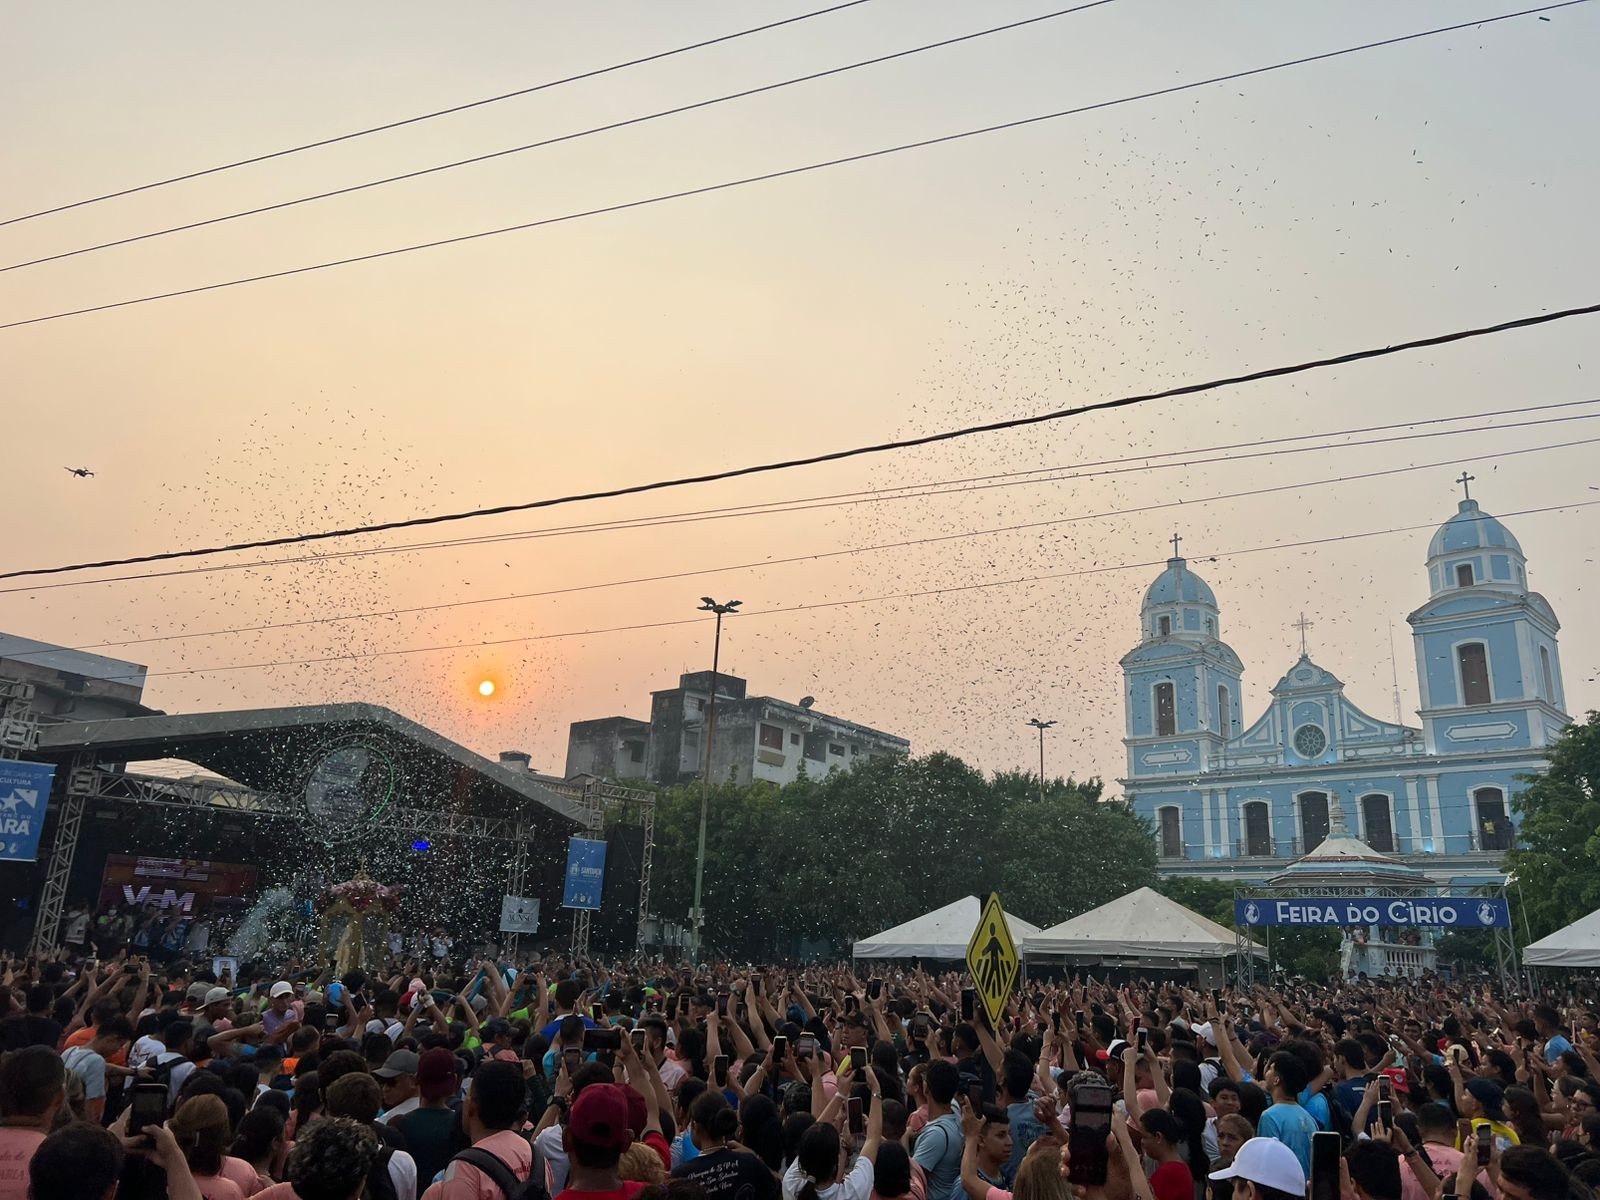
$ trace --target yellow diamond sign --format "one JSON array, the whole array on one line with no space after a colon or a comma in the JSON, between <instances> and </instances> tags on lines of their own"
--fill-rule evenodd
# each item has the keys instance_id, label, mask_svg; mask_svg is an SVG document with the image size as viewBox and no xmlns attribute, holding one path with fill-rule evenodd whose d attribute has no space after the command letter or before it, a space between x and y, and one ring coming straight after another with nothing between
<instances>
[{"instance_id":1,"label":"yellow diamond sign","mask_svg":"<svg viewBox=\"0 0 1600 1200\"><path fill-rule=\"evenodd\" d=\"M999 1030L1006 1003L1011 994L1019 973L1019 958L1017 948L997 894L991 893L984 904L978 924L969 942L966 955L966 964L992 1029Z\"/></svg>"}]
</instances>

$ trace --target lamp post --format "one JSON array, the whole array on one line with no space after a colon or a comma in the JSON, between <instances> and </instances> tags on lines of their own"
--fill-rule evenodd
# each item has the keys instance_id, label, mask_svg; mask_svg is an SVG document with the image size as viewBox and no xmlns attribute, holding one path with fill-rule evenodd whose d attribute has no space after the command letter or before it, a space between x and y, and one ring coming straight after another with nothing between
<instances>
[{"instance_id":1,"label":"lamp post","mask_svg":"<svg viewBox=\"0 0 1600 1200\"><path fill-rule=\"evenodd\" d=\"M703 597L698 610L715 613L714 651L709 703L704 736L704 750L693 907L695 963L700 964L703 945L704 914L702 904L703 877L706 854L706 839L709 784L712 761L712 741L715 733L717 679L720 655L720 636L723 616L736 611L743 601L735 600L720 604L709 597Z\"/></svg>"},{"instance_id":2,"label":"lamp post","mask_svg":"<svg viewBox=\"0 0 1600 1200\"><path fill-rule=\"evenodd\" d=\"M1039 738L1039 788L1041 805L1044 801L1045 795L1045 760L1044 735L1046 730L1054 725L1056 721L1043 721L1037 718L1032 718L1026 723L1038 730Z\"/></svg>"}]
</instances>

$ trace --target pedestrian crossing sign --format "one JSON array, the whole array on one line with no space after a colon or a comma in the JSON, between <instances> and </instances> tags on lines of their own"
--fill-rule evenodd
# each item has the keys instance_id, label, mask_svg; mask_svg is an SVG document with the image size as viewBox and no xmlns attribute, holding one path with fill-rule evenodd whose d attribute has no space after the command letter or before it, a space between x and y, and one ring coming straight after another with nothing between
<instances>
[{"instance_id":1,"label":"pedestrian crossing sign","mask_svg":"<svg viewBox=\"0 0 1600 1200\"><path fill-rule=\"evenodd\" d=\"M1007 1001L1015 985L1019 971L1018 951L997 894L991 893L983 906L978 924L969 942L966 955L966 964L978 996L981 1001L991 1029L999 1030Z\"/></svg>"}]
</instances>

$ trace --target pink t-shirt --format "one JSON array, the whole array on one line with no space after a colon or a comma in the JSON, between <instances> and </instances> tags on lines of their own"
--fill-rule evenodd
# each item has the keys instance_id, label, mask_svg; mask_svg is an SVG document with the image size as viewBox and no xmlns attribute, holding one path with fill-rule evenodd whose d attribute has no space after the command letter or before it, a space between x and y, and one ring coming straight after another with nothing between
<instances>
[{"instance_id":1,"label":"pink t-shirt","mask_svg":"<svg viewBox=\"0 0 1600 1200\"><path fill-rule=\"evenodd\" d=\"M244 1196L237 1184L221 1175L213 1176L194 1175L194 1180L200 1191L203 1200L244 1200Z\"/></svg>"},{"instance_id":2,"label":"pink t-shirt","mask_svg":"<svg viewBox=\"0 0 1600 1200\"><path fill-rule=\"evenodd\" d=\"M26 1128L0 1127L0 1200L26 1200L29 1184L28 1168L30 1160L45 1136L41 1131Z\"/></svg>"},{"instance_id":3,"label":"pink t-shirt","mask_svg":"<svg viewBox=\"0 0 1600 1200\"><path fill-rule=\"evenodd\" d=\"M247 1161L230 1155L224 1157L219 1176L232 1182L238 1187L242 1197L251 1197L264 1188L260 1177L255 1170Z\"/></svg>"},{"instance_id":4,"label":"pink t-shirt","mask_svg":"<svg viewBox=\"0 0 1600 1200\"><path fill-rule=\"evenodd\" d=\"M255 1194L256 1200L300 1200L291 1183L287 1182L279 1182Z\"/></svg>"},{"instance_id":5,"label":"pink t-shirt","mask_svg":"<svg viewBox=\"0 0 1600 1200\"><path fill-rule=\"evenodd\" d=\"M442 1178L427 1188L422 1200L502 1200L502 1193L499 1187L475 1166L459 1161L452 1161L446 1168ZM528 1140L513 1130L503 1130L490 1135L473 1145L495 1155L510 1167L518 1181L525 1180L532 1173L533 1161L532 1148Z\"/></svg>"}]
</instances>

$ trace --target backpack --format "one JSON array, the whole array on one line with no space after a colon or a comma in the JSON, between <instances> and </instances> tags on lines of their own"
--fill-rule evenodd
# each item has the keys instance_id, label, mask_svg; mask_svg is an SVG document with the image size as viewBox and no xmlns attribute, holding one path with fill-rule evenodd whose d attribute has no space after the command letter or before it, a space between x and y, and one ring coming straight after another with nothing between
<instances>
[{"instance_id":1,"label":"backpack","mask_svg":"<svg viewBox=\"0 0 1600 1200\"><path fill-rule=\"evenodd\" d=\"M182 1055L177 1055L168 1061L159 1063L152 1063L152 1071L151 1082L159 1082L171 1086L171 1075L177 1067L188 1064L191 1060Z\"/></svg>"},{"instance_id":2,"label":"backpack","mask_svg":"<svg viewBox=\"0 0 1600 1200\"><path fill-rule=\"evenodd\" d=\"M363 1195L366 1200L398 1200L398 1196L388 1167L395 1151L391 1145L382 1143L377 1158L369 1171Z\"/></svg>"},{"instance_id":3,"label":"backpack","mask_svg":"<svg viewBox=\"0 0 1600 1200\"><path fill-rule=\"evenodd\" d=\"M538 1179L539 1171L531 1171L528 1180L518 1181L512 1169L496 1155L479 1147L472 1147L455 1154L451 1161L472 1165L488 1177L508 1200L549 1200L549 1194Z\"/></svg>"}]
</instances>

